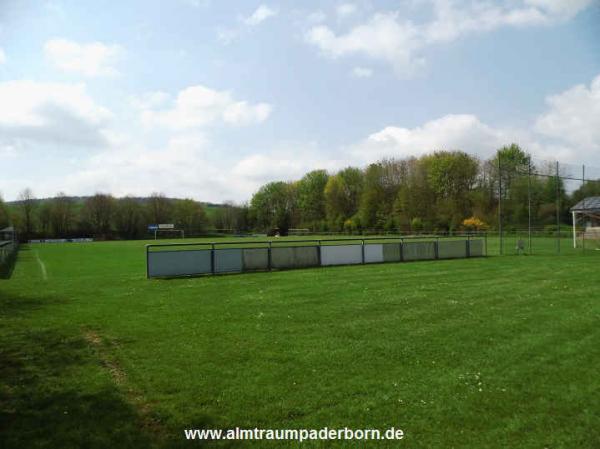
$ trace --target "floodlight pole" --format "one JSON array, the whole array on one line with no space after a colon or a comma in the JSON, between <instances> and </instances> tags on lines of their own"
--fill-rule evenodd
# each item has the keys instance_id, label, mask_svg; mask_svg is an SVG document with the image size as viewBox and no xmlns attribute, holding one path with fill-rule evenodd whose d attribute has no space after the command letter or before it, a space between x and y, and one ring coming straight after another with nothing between
<instances>
[{"instance_id":1,"label":"floodlight pole","mask_svg":"<svg viewBox=\"0 0 600 449\"><path fill-rule=\"evenodd\" d=\"M560 254L560 215L560 186L559 167L559 163L560 162L556 161L556 213L557 235L557 253Z\"/></svg>"},{"instance_id":2,"label":"floodlight pole","mask_svg":"<svg viewBox=\"0 0 600 449\"><path fill-rule=\"evenodd\" d=\"M529 253L532 254L532 232L531 223L532 219L531 210L531 156L529 156L528 161L528 245Z\"/></svg>"},{"instance_id":3,"label":"floodlight pole","mask_svg":"<svg viewBox=\"0 0 600 449\"><path fill-rule=\"evenodd\" d=\"M573 235L573 248L577 248L576 239L576 212L574 211L572 211L572 217Z\"/></svg>"},{"instance_id":4,"label":"floodlight pole","mask_svg":"<svg viewBox=\"0 0 600 449\"><path fill-rule=\"evenodd\" d=\"M585 211L585 166L583 163L582 168L582 190L584 195L583 200L583 208ZM582 242L582 248L585 252L585 236L586 238L585 231L585 227L583 231Z\"/></svg>"},{"instance_id":5,"label":"floodlight pole","mask_svg":"<svg viewBox=\"0 0 600 449\"><path fill-rule=\"evenodd\" d=\"M498 192L499 196L498 201L498 221L499 239L499 243L500 247L499 250L499 254L502 255L503 253L503 243L502 220L502 182L501 163L500 156L498 153Z\"/></svg>"}]
</instances>

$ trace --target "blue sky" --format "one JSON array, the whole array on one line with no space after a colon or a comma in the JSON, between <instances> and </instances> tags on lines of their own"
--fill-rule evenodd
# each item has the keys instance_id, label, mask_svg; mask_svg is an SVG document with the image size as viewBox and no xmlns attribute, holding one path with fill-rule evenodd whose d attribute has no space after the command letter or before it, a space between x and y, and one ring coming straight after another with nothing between
<instances>
[{"instance_id":1,"label":"blue sky","mask_svg":"<svg viewBox=\"0 0 600 449\"><path fill-rule=\"evenodd\" d=\"M0 7L0 191L7 200L15 199L22 188L31 187L37 196L50 196L60 191L76 196L108 191L116 195L146 195L156 191L208 201L246 201L264 181L296 179L314 167L334 170L349 165L363 166L382 157L404 157L444 149L460 149L486 159L501 145L516 142L540 158L600 166L600 4L592 0L513 0L481 2L437 0L309 2L184 0L165 2L4 1Z\"/></svg>"}]
</instances>

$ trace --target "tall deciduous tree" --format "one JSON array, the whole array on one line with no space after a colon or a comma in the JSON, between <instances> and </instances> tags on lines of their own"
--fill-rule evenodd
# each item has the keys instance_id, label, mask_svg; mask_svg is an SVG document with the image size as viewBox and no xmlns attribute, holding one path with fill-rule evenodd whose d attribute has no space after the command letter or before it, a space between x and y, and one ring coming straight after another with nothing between
<instances>
[{"instance_id":1,"label":"tall deciduous tree","mask_svg":"<svg viewBox=\"0 0 600 449\"><path fill-rule=\"evenodd\" d=\"M324 170L316 170L308 173L299 181L297 186L298 194L298 207L302 226L308 226L314 228L320 227L320 222L325 219L325 197L324 192L328 179L328 173Z\"/></svg>"},{"instance_id":2,"label":"tall deciduous tree","mask_svg":"<svg viewBox=\"0 0 600 449\"><path fill-rule=\"evenodd\" d=\"M183 229L187 235L191 235L195 233L201 233L206 229L207 219L204 209L200 203L191 199L185 199L181 200L176 200L174 208L174 215L175 221L178 227Z\"/></svg>"},{"instance_id":3,"label":"tall deciduous tree","mask_svg":"<svg viewBox=\"0 0 600 449\"><path fill-rule=\"evenodd\" d=\"M113 215L115 208L115 200L111 195L98 193L86 200L82 211L86 220L90 225L95 236L100 236L105 237L109 235L111 231Z\"/></svg>"},{"instance_id":4,"label":"tall deciduous tree","mask_svg":"<svg viewBox=\"0 0 600 449\"><path fill-rule=\"evenodd\" d=\"M31 189L30 188L26 188L20 192L18 198L18 205L20 213L20 217L21 229L19 230L21 234L25 239L29 239L35 230L35 218L34 211L35 213L36 200Z\"/></svg>"},{"instance_id":5,"label":"tall deciduous tree","mask_svg":"<svg viewBox=\"0 0 600 449\"><path fill-rule=\"evenodd\" d=\"M10 219L8 211L2 197L0 195L0 229L2 229L10 225Z\"/></svg>"},{"instance_id":6,"label":"tall deciduous tree","mask_svg":"<svg viewBox=\"0 0 600 449\"><path fill-rule=\"evenodd\" d=\"M142 236L145 229L143 207L138 199L131 197L125 197L117 200L114 213L116 229L120 237L130 239Z\"/></svg>"},{"instance_id":7,"label":"tall deciduous tree","mask_svg":"<svg viewBox=\"0 0 600 449\"><path fill-rule=\"evenodd\" d=\"M284 236L292 224L292 218L295 212L296 204L296 189L294 185L290 183L280 182L271 182L262 187L254 195L251 201L251 210L258 228L267 231L277 227Z\"/></svg>"},{"instance_id":8,"label":"tall deciduous tree","mask_svg":"<svg viewBox=\"0 0 600 449\"><path fill-rule=\"evenodd\" d=\"M53 198L50 213L50 223L53 235L57 237L68 237L74 227L75 214L74 209L73 200L65 195L62 191Z\"/></svg>"},{"instance_id":9,"label":"tall deciduous tree","mask_svg":"<svg viewBox=\"0 0 600 449\"><path fill-rule=\"evenodd\" d=\"M151 194L147 204L148 217L152 224L159 224L170 223L172 220L172 204L170 200L165 197L163 193L155 193L157 192Z\"/></svg>"}]
</instances>

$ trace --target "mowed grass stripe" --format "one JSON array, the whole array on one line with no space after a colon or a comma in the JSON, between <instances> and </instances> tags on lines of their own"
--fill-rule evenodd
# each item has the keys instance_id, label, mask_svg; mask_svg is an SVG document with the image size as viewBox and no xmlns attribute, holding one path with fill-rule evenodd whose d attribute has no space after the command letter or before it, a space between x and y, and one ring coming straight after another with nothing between
<instances>
[{"instance_id":1,"label":"mowed grass stripe","mask_svg":"<svg viewBox=\"0 0 600 449\"><path fill-rule=\"evenodd\" d=\"M36 359L27 357L44 343L32 344L29 329L43 329L75 339L83 326L119 344L110 345L111 356L127 376L127 382L146 399L169 436L161 447L184 446L182 428L204 426L225 427L401 427L407 432L406 447L596 447L599 440L598 368L599 355L597 255L530 256L337 267L163 281L145 279L143 243L137 242L114 242L77 245L36 246L52 275L42 290L32 281L40 269L24 250L11 280L0 284L4 296L3 335L12 332L13 350L24 358L26 370L38 368ZM93 391L92 384L104 376L86 362L77 365L77 389L82 394ZM41 429L39 437L56 446L64 435ZM144 427L135 409L120 429ZM99 425L94 429L110 441L109 426ZM13 385L16 374L3 374L3 383ZM80 421L71 423L86 426L85 412ZM378 443L376 447L398 447L394 444ZM113 447L126 447L119 441L113 440ZM248 442L234 447L257 447ZM338 441L331 447L348 447ZM40 405L24 402L23 407Z\"/></svg>"}]
</instances>

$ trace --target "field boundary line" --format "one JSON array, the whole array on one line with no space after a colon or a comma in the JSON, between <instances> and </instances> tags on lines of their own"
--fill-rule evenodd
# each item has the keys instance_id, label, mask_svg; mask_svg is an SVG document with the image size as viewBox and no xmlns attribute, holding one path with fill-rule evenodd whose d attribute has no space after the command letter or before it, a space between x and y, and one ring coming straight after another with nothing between
<instances>
[{"instance_id":1,"label":"field boundary line","mask_svg":"<svg viewBox=\"0 0 600 449\"><path fill-rule=\"evenodd\" d=\"M159 439L164 440L166 436L166 432L163 426L155 416L151 405L146 399L143 394L132 387L129 383L125 372L110 352L110 346L116 346L116 343L108 339L101 337L96 331L89 329L82 329L83 335L85 340L93 349L101 363L108 371L113 381L119 389L123 391L127 400L134 408L138 413L143 429Z\"/></svg>"},{"instance_id":2,"label":"field boundary line","mask_svg":"<svg viewBox=\"0 0 600 449\"><path fill-rule=\"evenodd\" d=\"M40 268L43 280L46 281L48 280L47 272L46 267L44 263L41 259L37 250L35 250L35 253L36 259Z\"/></svg>"}]
</instances>

